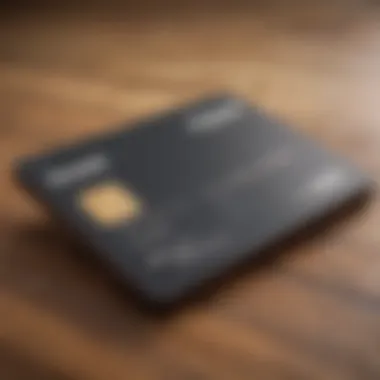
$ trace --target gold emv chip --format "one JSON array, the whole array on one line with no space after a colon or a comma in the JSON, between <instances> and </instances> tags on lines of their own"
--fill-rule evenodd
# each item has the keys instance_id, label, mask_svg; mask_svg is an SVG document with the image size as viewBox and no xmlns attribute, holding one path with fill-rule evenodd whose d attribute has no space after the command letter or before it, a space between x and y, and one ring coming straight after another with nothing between
<instances>
[{"instance_id":1,"label":"gold emv chip","mask_svg":"<svg viewBox=\"0 0 380 380\"><path fill-rule=\"evenodd\" d=\"M98 223L108 227L112 227L116 225L134 220L141 213L141 202L128 188L121 184L116 182L109 182L107 183L98 184L81 192L79 196L79 202L82 209L94 220Z\"/></svg>"}]
</instances>

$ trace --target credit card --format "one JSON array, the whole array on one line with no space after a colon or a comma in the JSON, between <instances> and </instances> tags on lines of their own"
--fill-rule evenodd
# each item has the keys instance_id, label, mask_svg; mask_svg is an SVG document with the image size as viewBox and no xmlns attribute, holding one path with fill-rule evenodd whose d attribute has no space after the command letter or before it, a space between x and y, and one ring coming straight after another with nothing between
<instances>
[{"instance_id":1,"label":"credit card","mask_svg":"<svg viewBox=\"0 0 380 380\"><path fill-rule=\"evenodd\" d=\"M363 173L344 159L330 152L261 110L232 95L218 95L161 114L111 132L31 157L21 159L15 170L19 182L36 198L50 208L52 212L92 248L94 254L127 284L131 284L147 299L160 303L170 303L190 294L198 287L251 257L257 256L265 248L339 208L354 198L372 188L372 181Z\"/></svg>"}]
</instances>

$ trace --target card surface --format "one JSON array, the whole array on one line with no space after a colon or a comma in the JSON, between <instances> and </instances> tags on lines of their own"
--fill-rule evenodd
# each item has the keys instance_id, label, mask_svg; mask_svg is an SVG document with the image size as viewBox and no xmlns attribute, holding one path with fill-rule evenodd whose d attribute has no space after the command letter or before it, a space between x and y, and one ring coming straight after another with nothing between
<instances>
[{"instance_id":1,"label":"card surface","mask_svg":"<svg viewBox=\"0 0 380 380\"><path fill-rule=\"evenodd\" d=\"M36 198L50 207L52 211L93 248L94 254L149 299L158 302L171 302L189 293L200 284L221 274L251 256L257 255L262 249L337 208L368 189L372 183L366 176L345 161L242 101L232 96L216 96L138 123L133 129L128 128L100 136L35 157L26 158L17 166L16 173L19 180Z\"/></svg>"}]
</instances>

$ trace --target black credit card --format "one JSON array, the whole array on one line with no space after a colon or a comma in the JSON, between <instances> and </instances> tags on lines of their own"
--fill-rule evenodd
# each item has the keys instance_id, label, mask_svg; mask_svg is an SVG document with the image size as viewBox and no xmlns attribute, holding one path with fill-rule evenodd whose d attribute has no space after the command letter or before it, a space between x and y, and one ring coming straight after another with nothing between
<instances>
[{"instance_id":1,"label":"black credit card","mask_svg":"<svg viewBox=\"0 0 380 380\"><path fill-rule=\"evenodd\" d=\"M119 130L37 156L24 159L16 166L17 179L39 200L49 206L51 210L93 248L94 253L128 283L132 283L146 298L159 302L171 302L188 294L200 284L219 275L238 263L258 253L273 242L295 232L306 224L322 217L369 189L373 183L365 175L341 158L336 156L239 99L223 95L204 100L137 123L134 128Z\"/></svg>"}]
</instances>

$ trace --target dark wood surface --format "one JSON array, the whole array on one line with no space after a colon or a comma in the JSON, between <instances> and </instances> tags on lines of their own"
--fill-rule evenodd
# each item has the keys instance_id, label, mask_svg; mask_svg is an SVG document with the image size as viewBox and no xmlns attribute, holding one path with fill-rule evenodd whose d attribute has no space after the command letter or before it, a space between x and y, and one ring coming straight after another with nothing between
<instances>
[{"instance_id":1,"label":"dark wood surface","mask_svg":"<svg viewBox=\"0 0 380 380\"><path fill-rule=\"evenodd\" d=\"M316 237L295 245L271 264L224 281L208 295L164 316L141 310L101 269L82 258L79 251L54 224L12 181L10 165L15 157L93 133L109 129L110 125L154 112L220 89L235 91L287 120L299 129L357 163L376 179L380 179L380 12L375 1L297 1L287 0L223 6L219 1L212 5L144 4L132 8L73 5L71 9L46 8L10 9L1 15L0 36L0 378L5 380L44 379L73 380L193 380L197 379L324 380L380 380L380 210L377 196L366 209L322 232Z\"/></svg>"}]
</instances>

